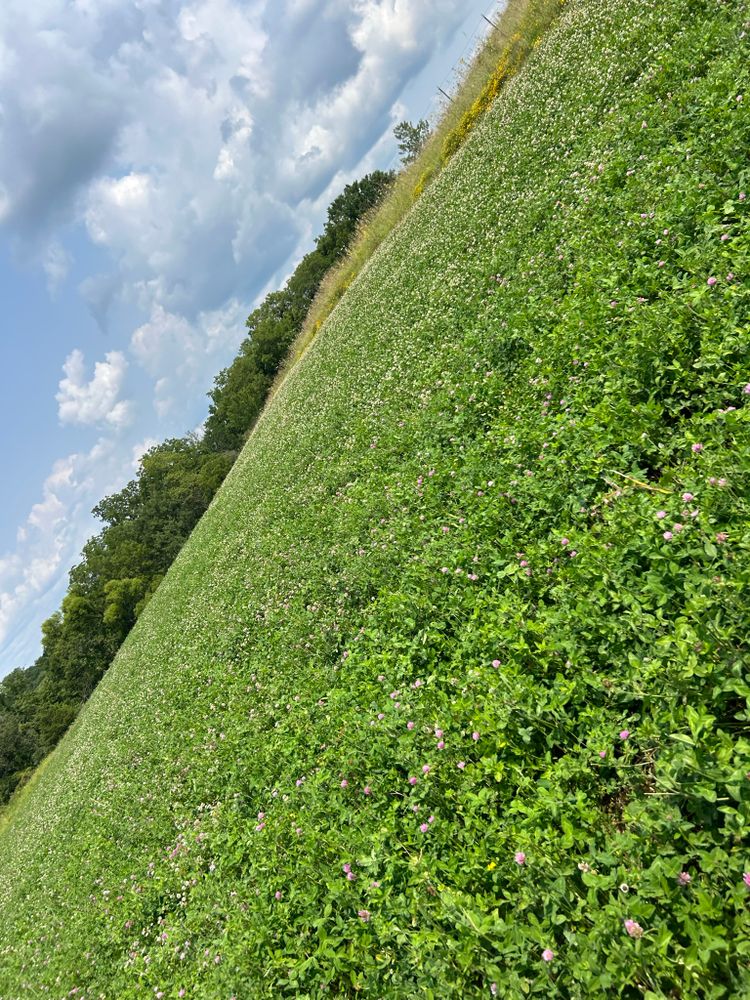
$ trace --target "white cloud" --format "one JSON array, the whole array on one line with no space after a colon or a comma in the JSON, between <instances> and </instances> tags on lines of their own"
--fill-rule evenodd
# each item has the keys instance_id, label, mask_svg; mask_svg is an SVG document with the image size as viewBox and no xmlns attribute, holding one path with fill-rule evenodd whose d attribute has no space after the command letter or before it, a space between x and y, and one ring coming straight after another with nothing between
<instances>
[{"instance_id":1,"label":"white cloud","mask_svg":"<svg viewBox=\"0 0 750 1000\"><path fill-rule=\"evenodd\" d=\"M35 504L32 508L28 518L27 524L44 532L54 530L55 526L63 519L66 513L66 509L55 493L49 491L42 502Z\"/></svg>"},{"instance_id":2,"label":"white cloud","mask_svg":"<svg viewBox=\"0 0 750 1000\"><path fill-rule=\"evenodd\" d=\"M74 478L76 465L75 461L76 457L74 454L63 459L58 460L54 463L52 471L47 478L45 482L45 489L54 490L74 485Z\"/></svg>"},{"instance_id":3,"label":"white cloud","mask_svg":"<svg viewBox=\"0 0 750 1000\"><path fill-rule=\"evenodd\" d=\"M59 603L66 588L68 569L78 561L82 544L95 532L95 523L89 512L95 503L121 486L131 472L123 466L121 454L113 438L100 438L89 451L69 455L55 462L43 485L42 499L32 507L18 534L18 543L15 551L0 558L0 675L18 665L28 665L38 652L39 624Z\"/></svg>"},{"instance_id":4,"label":"white cloud","mask_svg":"<svg viewBox=\"0 0 750 1000\"><path fill-rule=\"evenodd\" d=\"M146 235L141 233L141 222L152 215L150 178L144 173L130 173L118 179L103 178L95 182L89 190L88 205L85 215L86 227L93 242L102 245L138 246Z\"/></svg>"},{"instance_id":5,"label":"white cloud","mask_svg":"<svg viewBox=\"0 0 750 1000\"><path fill-rule=\"evenodd\" d=\"M134 331L131 340L131 350L136 359L150 374L155 375L169 362L172 367L191 355L200 347L197 333L190 323L183 317L169 313L159 304L155 304L149 321Z\"/></svg>"},{"instance_id":6,"label":"white cloud","mask_svg":"<svg viewBox=\"0 0 750 1000\"><path fill-rule=\"evenodd\" d=\"M116 427L125 426L130 420L132 408L130 403L118 399L127 368L127 362L123 353L118 351L108 352L104 361L95 362L93 377L88 381L84 357L80 350L75 349L67 358L63 366L64 376L59 383L59 390L56 397L60 422L65 424L92 425L106 422Z\"/></svg>"},{"instance_id":7,"label":"white cloud","mask_svg":"<svg viewBox=\"0 0 750 1000\"><path fill-rule=\"evenodd\" d=\"M160 421L164 419L172 410L175 404L175 399L171 394L171 380L165 376L156 381L154 387L154 408Z\"/></svg>"},{"instance_id":8,"label":"white cloud","mask_svg":"<svg viewBox=\"0 0 750 1000\"><path fill-rule=\"evenodd\" d=\"M89 508L100 498L99 491L102 487L117 484L122 474L113 440L100 438L88 452L71 454L55 462L43 485L41 500L33 505L23 525L18 530L16 550L0 559L0 648L8 642L30 616L33 620L48 591L64 587L69 567L75 562L85 538L91 533L92 519L85 516ZM8 662L9 650L5 647L2 668L28 664Z\"/></svg>"},{"instance_id":9,"label":"white cloud","mask_svg":"<svg viewBox=\"0 0 750 1000\"><path fill-rule=\"evenodd\" d=\"M82 291L103 326L109 309L136 306L145 316L132 339L135 360L158 377L164 359L157 346L171 340L204 366L202 380L210 378L198 317L237 299L247 308L275 273L289 271L290 259L321 214L320 196L337 176L347 176L392 126L390 111L405 84L466 15L466 0L163 0L159 4L134 0L4 0L0 14L0 93L4 139L0 146L0 209L19 233L38 233L66 221L82 222L91 241L110 256L113 273L85 280ZM65 281L70 263L60 242L52 240L44 262L51 288ZM79 406L65 403L76 422Z\"/></svg>"},{"instance_id":10,"label":"white cloud","mask_svg":"<svg viewBox=\"0 0 750 1000\"><path fill-rule=\"evenodd\" d=\"M184 397L187 390L205 386L207 370L215 374L219 364L217 359L226 355L227 348L236 349L245 334L244 323L249 307L236 299L231 299L223 309L200 312L192 324L183 316L169 312L160 305L154 305L149 321L135 330L131 339L131 352L141 366L155 378L154 393L154 405L161 418L170 412L181 393Z\"/></svg>"},{"instance_id":11,"label":"white cloud","mask_svg":"<svg viewBox=\"0 0 750 1000\"><path fill-rule=\"evenodd\" d=\"M0 181L0 224L2 224L10 214L11 206L11 200L7 189L4 184Z\"/></svg>"},{"instance_id":12,"label":"white cloud","mask_svg":"<svg viewBox=\"0 0 750 1000\"><path fill-rule=\"evenodd\" d=\"M107 423L118 429L130 426L134 420L135 405L133 401L129 400L119 400L112 408L107 415L106 419Z\"/></svg>"}]
</instances>

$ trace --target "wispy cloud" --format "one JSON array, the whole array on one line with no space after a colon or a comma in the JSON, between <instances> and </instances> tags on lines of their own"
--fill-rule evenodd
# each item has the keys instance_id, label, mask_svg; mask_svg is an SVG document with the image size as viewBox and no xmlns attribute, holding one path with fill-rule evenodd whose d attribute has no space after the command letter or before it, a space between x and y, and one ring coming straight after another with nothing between
<instances>
[{"instance_id":1,"label":"wispy cloud","mask_svg":"<svg viewBox=\"0 0 750 1000\"><path fill-rule=\"evenodd\" d=\"M26 519L18 530L16 550L0 559L0 646L5 646L7 661L3 666L28 665L24 659L12 660L35 650L39 638L29 636L26 627L30 621L38 626L39 608L51 590L59 590L65 583L69 569L77 559L82 545L94 524L88 512L98 498L97 491L100 482L117 483L119 476L119 459L113 438L102 438L86 453L73 453L55 462L43 485L42 499L32 506Z\"/></svg>"}]
</instances>

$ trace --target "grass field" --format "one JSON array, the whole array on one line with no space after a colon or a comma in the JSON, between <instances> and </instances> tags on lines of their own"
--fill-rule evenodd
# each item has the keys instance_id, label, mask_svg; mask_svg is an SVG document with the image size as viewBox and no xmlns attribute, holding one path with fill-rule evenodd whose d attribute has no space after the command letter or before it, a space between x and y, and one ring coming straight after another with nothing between
<instances>
[{"instance_id":1,"label":"grass field","mask_svg":"<svg viewBox=\"0 0 750 1000\"><path fill-rule=\"evenodd\" d=\"M400 170L390 191L381 204L362 221L357 235L344 258L327 273L309 309L302 328L291 347L271 389L271 399L288 373L303 355L345 292L386 238L411 209L416 199L439 174L456 150L461 146L497 93L522 66L530 52L564 6L565 0L509 0L484 43L462 70L459 85L451 99L442 109L423 148L415 159Z\"/></svg>"},{"instance_id":2,"label":"grass field","mask_svg":"<svg viewBox=\"0 0 750 1000\"><path fill-rule=\"evenodd\" d=\"M0 998L227 999L350 997L441 1000L485 998L738 998L750 995L750 657L750 287L750 11L748 4L698 0L572 0L459 152L367 264L275 397L221 490L83 712L0 833Z\"/></svg>"}]
</instances>

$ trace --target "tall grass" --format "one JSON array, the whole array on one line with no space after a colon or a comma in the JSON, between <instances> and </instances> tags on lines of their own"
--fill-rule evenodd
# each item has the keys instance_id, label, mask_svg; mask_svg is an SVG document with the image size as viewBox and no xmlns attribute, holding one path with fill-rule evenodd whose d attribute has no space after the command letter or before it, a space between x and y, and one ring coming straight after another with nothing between
<instances>
[{"instance_id":1,"label":"tall grass","mask_svg":"<svg viewBox=\"0 0 750 1000\"><path fill-rule=\"evenodd\" d=\"M463 143L481 116L489 107L506 82L518 71L564 4L566 0L508 0L503 12L484 43L465 67L455 95L446 105L418 157L400 171L391 190L382 203L364 218L345 257L327 273L309 310L304 325L291 347L270 390L269 399L273 397L290 370L305 352L327 318L375 252L406 215L414 203Z\"/></svg>"}]
</instances>

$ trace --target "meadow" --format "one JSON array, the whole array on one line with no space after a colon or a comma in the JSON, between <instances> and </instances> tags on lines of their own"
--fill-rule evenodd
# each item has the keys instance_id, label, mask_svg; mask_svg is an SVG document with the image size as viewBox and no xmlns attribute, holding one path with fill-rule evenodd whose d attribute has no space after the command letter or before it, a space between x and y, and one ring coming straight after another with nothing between
<instances>
[{"instance_id":1,"label":"meadow","mask_svg":"<svg viewBox=\"0 0 750 1000\"><path fill-rule=\"evenodd\" d=\"M451 160L366 263L279 389L217 495L79 717L0 831L0 997L92 1000L369 997L375 1000L514 998L717 1000L750 996L750 602L750 78L750 5L720 0L570 0Z\"/></svg>"},{"instance_id":2,"label":"meadow","mask_svg":"<svg viewBox=\"0 0 750 1000\"><path fill-rule=\"evenodd\" d=\"M270 391L271 397L275 394L289 372L303 355L343 295L384 241L409 212L414 203L439 174L466 140L502 88L523 65L525 60L563 8L565 0L508 0L496 22L488 19L493 26L483 43L467 61L456 67L456 85L450 98L442 107L419 154L409 162L403 163L391 190L381 203L360 220L356 237L341 260L327 272L308 310L301 328L280 367Z\"/></svg>"}]
</instances>

